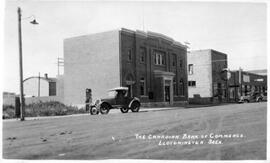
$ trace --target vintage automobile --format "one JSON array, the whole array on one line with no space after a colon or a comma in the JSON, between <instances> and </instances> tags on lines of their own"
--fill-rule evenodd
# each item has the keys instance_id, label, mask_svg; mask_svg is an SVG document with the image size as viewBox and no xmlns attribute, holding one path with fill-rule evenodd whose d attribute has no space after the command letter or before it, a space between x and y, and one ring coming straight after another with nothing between
<instances>
[{"instance_id":1,"label":"vintage automobile","mask_svg":"<svg viewBox=\"0 0 270 163\"><path fill-rule=\"evenodd\" d=\"M263 97L261 93L257 92L253 92L251 93L247 93L249 94L245 96L241 96L238 102L241 103L257 102L261 102L263 99Z\"/></svg>"},{"instance_id":2,"label":"vintage automobile","mask_svg":"<svg viewBox=\"0 0 270 163\"><path fill-rule=\"evenodd\" d=\"M122 113L126 113L130 110L133 112L139 112L140 107L141 105L140 100L136 97L130 97L129 93L128 92L128 87L118 87L110 90L109 89L109 94L110 98L100 99L101 100L96 100L96 102L90 106L90 114L92 115L96 115L100 113L103 114L108 114L111 108L112 109L120 109Z\"/></svg>"}]
</instances>

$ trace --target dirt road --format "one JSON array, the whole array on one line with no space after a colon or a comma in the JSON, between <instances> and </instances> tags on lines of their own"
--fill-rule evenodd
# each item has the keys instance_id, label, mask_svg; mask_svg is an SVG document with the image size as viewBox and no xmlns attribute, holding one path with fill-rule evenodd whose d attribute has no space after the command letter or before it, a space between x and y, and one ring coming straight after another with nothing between
<instances>
[{"instance_id":1,"label":"dirt road","mask_svg":"<svg viewBox=\"0 0 270 163\"><path fill-rule=\"evenodd\" d=\"M266 117L267 103L263 103L239 104L233 104L221 106L198 108L190 108L188 109L180 108L172 110L156 111L122 114L113 114L93 116L73 116L61 118L57 118L23 121L3 121L3 157L13 159L168 159L195 160L200 159L205 160L266 159Z\"/></svg>"}]
</instances>

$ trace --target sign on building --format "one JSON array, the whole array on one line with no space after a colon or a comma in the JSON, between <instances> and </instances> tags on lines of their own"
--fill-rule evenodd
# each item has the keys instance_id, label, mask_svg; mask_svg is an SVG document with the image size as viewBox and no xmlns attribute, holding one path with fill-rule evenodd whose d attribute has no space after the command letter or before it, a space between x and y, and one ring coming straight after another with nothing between
<instances>
[{"instance_id":1,"label":"sign on building","mask_svg":"<svg viewBox=\"0 0 270 163\"><path fill-rule=\"evenodd\" d=\"M250 76L248 75L243 75L243 81L246 82L250 82Z\"/></svg>"}]
</instances>

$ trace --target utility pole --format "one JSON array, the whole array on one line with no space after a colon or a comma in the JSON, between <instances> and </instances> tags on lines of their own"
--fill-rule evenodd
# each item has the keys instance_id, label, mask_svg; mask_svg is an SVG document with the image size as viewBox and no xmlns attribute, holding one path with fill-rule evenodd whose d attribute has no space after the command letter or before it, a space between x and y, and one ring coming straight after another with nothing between
<instances>
[{"instance_id":1,"label":"utility pole","mask_svg":"<svg viewBox=\"0 0 270 163\"><path fill-rule=\"evenodd\" d=\"M242 95L242 70L240 66L239 68L239 91L241 97Z\"/></svg>"},{"instance_id":2,"label":"utility pole","mask_svg":"<svg viewBox=\"0 0 270 163\"><path fill-rule=\"evenodd\" d=\"M64 59L63 58L59 58L58 56L57 61L57 66L58 70L57 68L58 72L58 77L60 74L60 66L62 66L63 68L64 64Z\"/></svg>"},{"instance_id":3,"label":"utility pole","mask_svg":"<svg viewBox=\"0 0 270 163\"><path fill-rule=\"evenodd\" d=\"M22 42L21 25L21 10L19 6L17 11L18 15L18 33L19 49L19 65L20 81L20 102L21 100L20 110L21 116L20 114L21 121L24 121L25 117L25 104L24 97L23 78L23 64L22 59L23 61L22 54Z\"/></svg>"},{"instance_id":4,"label":"utility pole","mask_svg":"<svg viewBox=\"0 0 270 163\"><path fill-rule=\"evenodd\" d=\"M40 97L40 73L39 71L38 82L38 97Z\"/></svg>"}]
</instances>

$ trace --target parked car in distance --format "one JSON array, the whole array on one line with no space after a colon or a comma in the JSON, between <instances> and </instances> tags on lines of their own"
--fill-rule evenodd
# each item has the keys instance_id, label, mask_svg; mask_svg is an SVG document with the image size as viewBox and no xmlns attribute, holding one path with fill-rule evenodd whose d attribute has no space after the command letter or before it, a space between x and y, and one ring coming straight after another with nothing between
<instances>
[{"instance_id":1,"label":"parked car in distance","mask_svg":"<svg viewBox=\"0 0 270 163\"><path fill-rule=\"evenodd\" d=\"M267 92L266 92L262 93L262 95L263 99L261 100L266 101L267 101Z\"/></svg>"},{"instance_id":2,"label":"parked car in distance","mask_svg":"<svg viewBox=\"0 0 270 163\"><path fill-rule=\"evenodd\" d=\"M262 93L256 92L250 92L252 93L247 93L249 94L245 96L241 96L238 102L241 103L255 102L259 102L263 101L264 98L263 97Z\"/></svg>"},{"instance_id":3,"label":"parked car in distance","mask_svg":"<svg viewBox=\"0 0 270 163\"><path fill-rule=\"evenodd\" d=\"M126 113L130 110L133 112L139 112L139 111L141 104L139 98L135 97L131 97L128 92L128 87L118 87L110 90L109 89L109 94L110 98L101 99L96 101L93 105L90 106L90 114L93 115L100 114L98 113L104 114L108 114L111 108L112 109L120 109L122 113Z\"/></svg>"}]
</instances>

